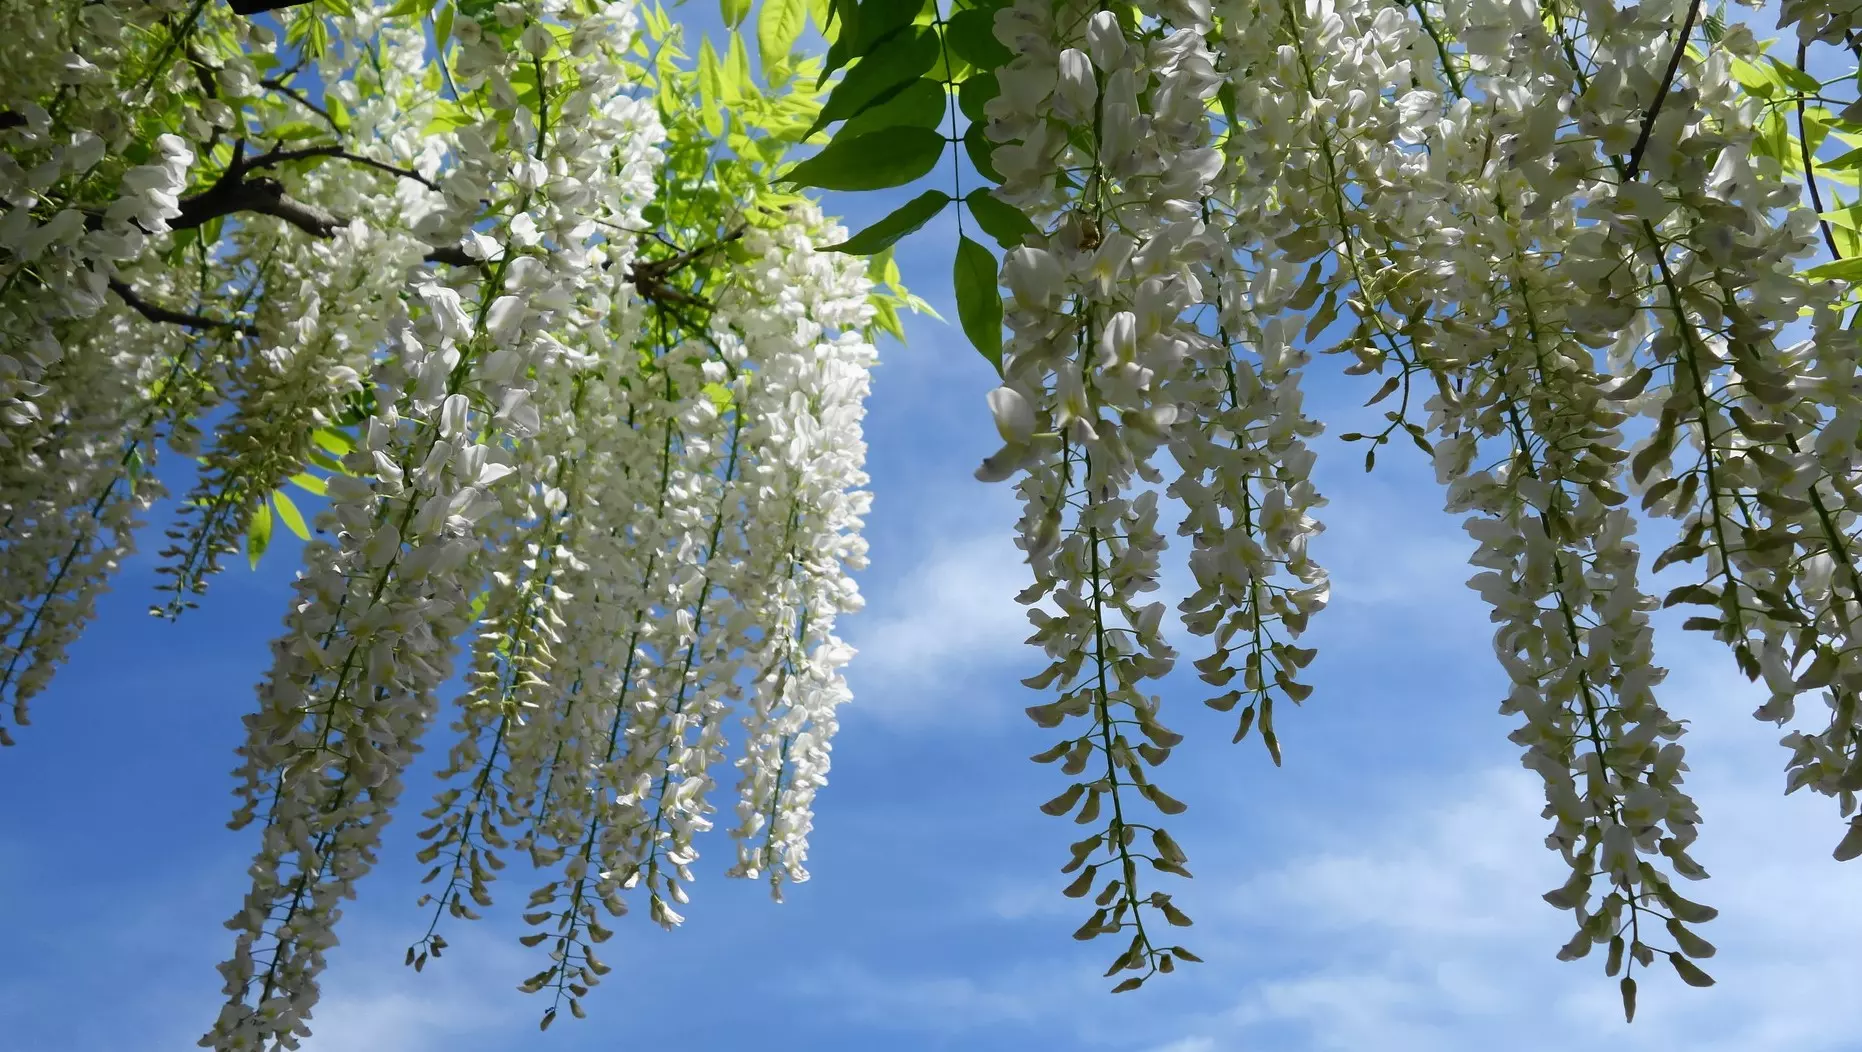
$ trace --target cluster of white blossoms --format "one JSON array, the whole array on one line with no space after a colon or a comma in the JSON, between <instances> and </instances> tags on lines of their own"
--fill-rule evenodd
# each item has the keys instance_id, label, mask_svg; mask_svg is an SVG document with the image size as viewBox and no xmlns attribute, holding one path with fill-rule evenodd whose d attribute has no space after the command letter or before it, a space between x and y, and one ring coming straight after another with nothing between
<instances>
[{"instance_id":1,"label":"cluster of white blossoms","mask_svg":"<svg viewBox=\"0 0 1862 1052\"><path fill-rule=\"evenodd\" d=\"M1683 783L1682 723L1659 704L1649 613L1663 604L1707 606L1687 627L1712 630L1774 695L1758 717L1786 723L1800 694L1821 690L1829 724L1789 734L1791 791L1805 785L1836 796L1847 818L1862 787L1862 663L1858 663L1858 339L1844 312L1849 284L1801 272L1817 248L1818 216L1799 199L1815 145L1783 164L1759 143L1766 107L1735 76L1767 60L1747 27L1713 21L1691 1L1665 8L1501 0L1182 0L1105 10L1088 3L1017 2L996 13L996 35L1014 54L987 109L1001 199L1022 209L1041 231L1003 260L1011 339L991 407L1006 444L978 475L1020 479L1022 540L1038 582L1023 595L1053 666L1029 684L1063 693L1030 713L1045 726L1088 716L1095 729L1048 752L1081 779L1047 810L1115 804L1107 832L1076 845L1074 868L1104 846L1118 879L1081 935L1129 926L1139 938L1114 968L1147 966L1123 807L1143 776L1118 727L1154 728L1154 705L1136 687L1171 667L1157 608L1135 598L1158 585L1154 450L1168 445L1182 473L1165 490L1181 502L1196 590L1181 607L1184 626L1219 647L1196 667L1227 709L1245 700L1238 738L1257 722L1277 763L1273 693L1304 699L1296 673L1313 655L1292 641L1327 595L1324 575L1305 555L1317 505L1298 383L1309 345L1348 355L1395 403L1365 460L1396 435L1425 449L1477 546L1473 586L1490 605L1525 764L1545 779L1550 845L1571 864L1571 879L1545 898L1577 916L1566 960L1603 944L1633 1014L1635 969L1663 956L1689 985L1712 983L1693 961L1714 952L1691 928L1715 913L1679 895L1672 880L1707 876L1688 853L1701 819ZM1631 492L1647 512L1680 520L1681 536L1653 565L1698 564L1700 577L1659 600L1643 590ZM1806 40L1854 42L1851 5L1784 5ZM1861 817L1854 819L1836 857L1862 854ZM1146 746L1160 760L1173 735Z\"/></svg>"},{"instance_id":2,"label":"cluster of white blossoms","mask_svg":"<svg viewBox=\"0 0 1862 1052\"><path fill-rule=\"evenodd\" d=\"M766 95L740 65L681 70L670 20L624 0L292 4L254 21L202 0L57 1L0 10L0 719L21 725L158 500L164 449L200 463L161 556L158 614L179 618L242 540L256 559L275 521L307 538L306 562L240 755L237 825L260 829L211 1048L295 1047L307 1027L342 902L368 870L449 677L464 671L443 781L420 835L432 921L406 958L417 969L446 950L443 923L477 917L516 852L546 873L523 917L548 959L522 986L574 1014L608 968L595 951L636 891L657 924L678 925L726 762L735 764L732 876L800 882L851 651L835 634L865 560L862 417L876 326L892 307L819 209L770 187L770 168L818 112L806 61L765 49ZM1066 735L1041 755L1071 781L1044 809L1096 830L1073 845L1066 895L1095 902L1077 937L1118 936L1118 990L1197 958L1162 932L1190 922L1145 870L1188 876L1185 853L1149 813L1182 811L1150 775L1178 743L1153 692L1175 666L1174 625L1199 640L1196 674L1280 762L1275 703L1309 697L1302 635L1330 592L1307 548L1322 528L1302 382L1315 347L1374 377L1388 426L1344 441L1420 446L1475 543L1473 586L1490 606L1514 741L1545 786L1548 840L1571 874L1546 900L1576 920L1562 959L1604 952L1633 1016L1636 972L1663 957L1692 986L1714 948L1693 930L1714 914L1674 888L1702 877L1679 718L1660 704L1650 613L1684 604L1771 696L1755 715L1789 728L1786 787L1832 795L1848 825L1835 857L1862 857L1861 387L1855 314L1862 248L1853 204L1826 210L1818 178L1855 180L1825 139L1862 140L1862 103L1835 112L1814 51L1858 50L1855 0L1785 0L1775 13L1799 42L1794 65L1697 0L1652 6L1588 0L983 0L913 12L955 57L883 106L885 68L842 81L866 106L900 156L867 160L836 141L810 177L846 187L897 178L949 145L922 122L924 89L955 80L978 170L998 182L977 221L1032 231L1002 261L1007 338L989 405L1003 442L977 475L1018 485L1033 637L1051 663L1026 683L1054 696L1028 712ZM891 26L936 64L891 0L808 5L823 25ZM1174 621L1158 593L1173 517L1192 586ZM1679 535L1644 567L1631 498ZM1657 599L1642 578L1674 567L1686 581ZM967 329L978 314L967 262L957 285ZM305 524L286 483L323 498ZM1000 50L957 26L989 17Z\"/></svg>"},{"instance_id":3,"label":"cluster of white blossoms","mask_svg":"<svg viewBox=\"0 0 1862 1052\"><path fill-rule=\"evenodd\" d=\"M0 450L0 692L18 709L46 683L157 496L157 448L197 457L201 467L162 552L160 614L180 617L230 552L262 543L267 522L302 516L279 489L290 480L315 495L301 574L240 752L237 826L257 825L259 846L223 975L226 1003L202 1045L225 1050L295 1047L308 1027L343 902L376 861L381 835L457 665L467 665L443 787L422 834L433 922L407 959L418 968L444 951L443 920L476 917L514 844L549 875L525 915L550 964L525 984L580 1017L582 997L608 968L592 949L639 885L657 922L677 925L720 770L736 754L736 877L803 881L814 798L826 778L850 649L836 635L836 618L862 602L848 573L865 566L862 414L874 357L872 288L863 259L821 249L846 237L813 206L727 202L736 212L663 227L667 137L628 0L529 0L456 15L437 64L430 27L387 4L284 16L270 27L200 4L141 4L129 30L110 7L74 2L0 14L0 60L13 63L0 97L0 319ZM177 130L153 136L125 111L139 99L181 113ZM711 240L685 247L664 239L712 225Z\"/></svg>"},{"instance_id":4,"label":"cluster of white blossoms","mask_svg":"<svg viewBox=\"0 0 1862 1052\"><path fill-rule=\"evenodd\" d=\"M1245 689L1259 695L1272 677L1271 623L1296 631L1324 592L1273 586L1277 566L1295 568L1309 584L1322 578L1303 556L1312 496L1303 479L1294 360L1259 346L1260 367L1232 364L1231 341L1200 322L1205 307L1238 319L1245 316L1219 226L1207 222L1205 206L1223 165L1208 112L1221 83L1205 35L1211 28L1206 4L1143 5L1144 27L1092 4L1026 0L996 14L996 35L1017 57L998 72L1002 90L986 109L1003 199L1022 208L1048 232L1007 253L1001 279L1010 292L1002 385L989 398L1005 446L979 469L985 480L1021 473L1020 543L1036 578L1021 595L1051 665L1027 684L1061 693L1029 713L1044 727L1071 726L1072 734L1036 759L1059 761L1072 783L1043 810L1105 828L1073 846L1071 897L1094 893L1096 908L1076 935L1130 937L1108 974L1129 971L1121 990L1194 955L1162 941L1157 923L1188 924L1166 892L1142 890L1140 866L1185 875L1183 852L1161 827L1138 821L1140 800L1169 815L1184 808L1147 776L1182 738L1158 721L1159 699L1145 688L1171 670L1177 653L1164 639L1165 604L1144 597L1158 589L1165 540L1158 523L1159 451L1168 447L1183 470L1169 490L1189 505L1199 592L1185 605L1200 634L1216 636L1218 650L1200 665L1218 686L1236 674L1225 662L1231 646L1247 650ZM1294 412L1289 423L1274 419L1277 404Z\"/></svg>"},{"instance_id":5,"label":"cluster of white blossoms","mask_svg":"<svg viewBox=\"0 0 1862 1052\"><path fill-rule=\"evenodd\" d=\"M185 140L171 133L143 141L143 157L124 158L139 130L124 112L118 81L135 75L133 37L142 30L115 8L98 4L11 5L0 17L0 62L8 72L0 95L0 288L0 703L11 707L0 721L27 722L27 702L48 683L67 646L89 619L97 592L124 554L158 486L150 472L154 434L163 429L167 408L143 394L166 383L190 352L185 332L171 331L134 338L143 323L111 289L130 290L136 265L181 213L179 199L197 157ZM159 18L164 5L152 4L128 17L137 21ZM0 724L0 745L13 741Z\"/></svg>"}]
</instances>

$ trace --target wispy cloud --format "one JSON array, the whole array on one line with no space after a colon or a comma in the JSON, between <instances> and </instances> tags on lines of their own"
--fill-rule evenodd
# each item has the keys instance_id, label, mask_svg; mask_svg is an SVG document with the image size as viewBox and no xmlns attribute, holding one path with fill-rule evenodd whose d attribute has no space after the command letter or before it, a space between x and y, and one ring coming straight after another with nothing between
<instances>
[{"instance_id":1,"label":"wispy cloud","mask_svg":"<svg viewBox=\"0 0 1862 1052\"><path fill-rule=\"evenodd\" d=\"M855 1022L898 1030L954 1032L1012 1024L1027 1024L1054 1017L1069 1000L1090 995L1076 976L1065 971L1027 967L976 978L971 975L884 973L844 959L809 971L792 983L792 990Z\"/></svg>"},{"instance_id":2,"label":"wispy cloud","mask_svg":"<svg viewBox=\"0 0 1862 1052\"><path fill-rule=\"evenodd\" d=\"M1855 875L1827 858L1833 830L1820 800L1780 799L1766 732L1741 737L1732 725L1750 705L1743 684L1710 674L1685 677L1670 694L1688 699L1723 730L1696 743L1693 791L1708 821L1696 854L1715 876L1688 893L1721 909L1721 917L1701 930L1724 951L1708 965L1720 984L1708 990L1690 990L1659 966L1643 987L1638 1021L1627 1027L1599 960L1562 965L1551 958L1571 922L1537 897L1558 882L1559 861L1537 842L1539 789L1523 770L1483 770L1415 785L1385 806L1359 812L1341 827L1335 805L1316 805L1312 829L1330 829L1283 863L1244 881L1221 924L1245 945L1274 947L1234 1008L1189 1034L1243 1046L1269 1037L1276 1047L1393 1052L1564 1048L1577 1038L1607 1039L1614 1048L1654 1052L1786 1048L1815 1052L1852 1049L1862 1021L1862 964L1844 949L1862 940L1862 902L1856 895Z\"/></svg>"},{"instance_id":3,"label":"wispy cloud","mask_svg":"<svg viewBox=\"0 0 1862 1052\"><path fill-rule=\"evenodd\" d=\"M859 652L848 673L862 711L894 719L923 719L962 707L964 693L953 688L967 676L1009 668L1031 653L1024 641L1031 632L1024 607L1014 600L1029 578L1022 554L1013 544L1009 515L1003 515L994 530L932 542L917 565L882 586L866 611L848 622L848 636Z\"/></svg>"}]
</instances>

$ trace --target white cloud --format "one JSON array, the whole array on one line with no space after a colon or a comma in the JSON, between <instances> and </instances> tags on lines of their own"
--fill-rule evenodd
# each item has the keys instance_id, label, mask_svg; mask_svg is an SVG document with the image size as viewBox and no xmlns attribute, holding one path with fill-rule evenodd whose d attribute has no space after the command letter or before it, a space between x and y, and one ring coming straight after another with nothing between
<instances>
[{"instance_id":1,"label":"white cloud","mask_svg":"<svg viewBox=\"0 0 1862 1052\"><path fill-rule=\"evenodd\" d=\"M967 976L881 974L845 960L810 970L792 984L792 991L824 1004L853 1021L913 1032L957 1031L1008 1024L1026 1024L1054 1016L1069 1000L1088 995L1067 973L1041 969L1020 969L981 980Z\"/></svg>"},{"instance_id":2,"label":"white cloud","mask_svg":"<svg viewBox=\"0 0 1862 1052\"><path fill-rule=\"evenodd\" d=\"M1214 1052L1217 1047L1213 1039L1207 1037L1199 1036L1180 1039L1148 1049L1145 1052Z\"/></svg>"},{"instance_id":3,"label":"white cloud","mask_svg":"<svg viewBox=\"0 0 1862 1052\"><path fill-rule=\"evenodd\" d=\"M1489 770L1413 787L1392 806L1356 814L1340 829L1334 802L1311 814L1312 829L1328 829L1289 861L1247 880L1232 901L1224 935L1249 948L1262 975L1226 1015L1205 1021L1190 1034L1245 1047L1263 1040L1281 1048L1448 1052L1493 1048L1548 1050L1591 1038L1631 1052L1727 1052L1788 1047L1805 1052L1851 1049L1862 1026L1862 964L1851 951L1862 939L1862 899L1855 894L1857 874L1828 858L1838 827L1828 800L1778 797L1776 733L1749 720L1745 684L1696 673L1667 692L1675 709L1716 728L1693 742L1693 790L1707 821L1695 854L1715 876L1686 893L1720 908L1722 917L1699 930L1722 950L1707 966L1720 983L1707 991L1686 988L1661 963L1642 983L1637 1023L1624 1025L1615 989L1596 957L1565 965L1552 958L1571 920L1537 898L1559 882L1560 861L1539 843L1538 788L1523 770Z\"/></svg>"},{"instance_id":4,"label":"white cloud","mask_svg":"<svg viewBox=\"0 0 1862 1052\"><path fill-rule=\"evenodd\" d=\"M1023 642L1031 632L1024 608L1013 598L1027 583L1028 571L1006 524L993 533L933 545L922 562L896 579L859 617L848 620L848 636L859 652L848 671L862 710L897 717L920 717L960 702L964 694L951 688L960 675L970 672L1001 668L1030 650Z\"/></svg>"},{"instance_id":5,"label":"white cloud","mask_svg":"<svg viewBox=\"0 0 1862 1052\"><path fill-rule=\"evenodd\" d=\"M443 959L429 960L420 974L403 964L402 950L379 938L354 939L333 952L344 956L346 967L332 969L324 983L324 994L311 1020L312 1037L304 1042L305 1052L343 1052L362 1049L391 1049L395 1052L423 1052L460 1047L462 1038L477 1037L468 1047L496 1047L485 1035L499 1031L519 1033L532 1028L549 1005L548 993L525 997L515 992L516 983L539 966L533 956L517 950L513 940L471 930L458 932ZM384 930L400 927L382 923Z\"/></svg>"}]
</instances>

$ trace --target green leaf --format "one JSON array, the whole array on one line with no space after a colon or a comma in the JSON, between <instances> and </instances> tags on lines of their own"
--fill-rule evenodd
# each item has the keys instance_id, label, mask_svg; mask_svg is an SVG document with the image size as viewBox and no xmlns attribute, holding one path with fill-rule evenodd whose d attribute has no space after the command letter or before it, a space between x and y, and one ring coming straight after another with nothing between
<instances>
[{"instance_id":1,"label":"green leaf","mask_svg":"<svg viewBox=\"0 0 1862 1052\"><path fill-rule=\"evenodd\" d=\"M810 19L823 36L831 42L838 33L839 23L834 17L832 0L805 0L805 5Z\"/></svg>"},{"instance_id":2,"label":"green leaf","mask_svg":"<svg viewBox=\"0 0 1862 1052\"><path fill-rule=\"evenodd\" d=\"M960 324L974 346L997 370L1001 371L1002 336L1001 331L1003 309L998 282L999 271L994 257L987 248L966 236L961 238L957 249L953 277L956 301Z\"/></svg>"},{"instance_id":3,"label":"green leaf","mask_svg":"<svg viewBox=\"0 0 1862 1052\"><path fill-rule=\"evenodd\" d=\"M1862 148L1850 150L1830 160L1819 160L1817 164L1819 169L1836 171L1862 169Z\"/></svg>"},{"instance_id":4,"label":"green leaf","mask_svg":"<svg viewBox=\"0 0 1862 1052\"><path fill-rule=\"evenodd\" d=\"M434 34L437 48L442 55L450 38L455 18L455 8L449 4L441 9L435 20L435 29Z\"/></svg>"},{"instance_id":5,"label":"green leaf","mask_svg":"<svg viewBox=\"0 0 1862 1052\"><path fill-rule=\"evenodd\" d=\"M338 457L348 455L353 449L353 442L345 433L329 428L319 428L312 432L311 436L313 443Z\"/></svg>"},{"instance_id":6,"label":"green leaf","mask_svg":"<svg viewBox=\"0 0 1862 1052\"><path fill-rule=\"evenodd\" d=\"M1772 65L1775 78L1784 85L1802 93L1813 95L1820 93L1822 85L1817 78L1789 63L1784 62L1774 56L1767 56L1767 61Z\"/></svg>"},{"instance_id":7,"label":"green leaf","mask_svg":"<svg viewBox=\"0 0 1862 1052\"><path fill-rule=\"evenodd\" d=\"M993 29L994 12L990 10L974 9L958 12L946 22L946 42L952 52L980 70L993 70L1008 64L1013 54L995 37Z\"/></svg>"},{"instance_id":8,"label":"green leaf","mask_svg":"<svg viewBox=\"0 0 1862 1052\"><path fill-rule=\"evenodd\" d=\"M309 540L310 534L303 516L294 503L285 492L279 490L273 492L271 496L272 505L276 508L278 520L288 529L301 540Z\"/></svg>"},{"instance_id":9,"label":"green leaf","mask_svg":"<svg viewBox=\"0 0 1862 1052\"><path fill-rule=\"evenodd\" d=\"M741 34L733 32L731 36L727 62L723 66L725 97L732 102L739 102L748 97L754 97L757 93L747 47Z\"/></svg>"},{"instance_id":10,"label":"green leaf","mask_svg":"<svg viewBox=\"0 0 1862 1052\"><path fill-rule=\"evenodd\" d=\"M1830 262L1813 267L1805 271L1803 276L1811 281L1836 280L1852 282L1862 282L1862 256Z\"/></svg>"},{"instance_id":11,"label":"green leaf","mask_svg":"<svg viewBox=\"0 0 1862 1052\"><path fill-rule=\"evenodd\" d=\"M972 122L963 134L963 142L966 152L973 165L979 173L993 182L1000 184L1004 179L994 168L991 156L995 148L1000 145L989 140L984 131L984 124L980 122Z\"/></svg>"},{"instance_id":12,"label":"green leaf","mask_svg":"<svg viewBox=\"0 0 1862 1052\"><path fill-rule=\"evenodd\" d=\"M701 121L707 133L714 137L721 135L724 129L723 114L725 103L725 90L718 56L708 37L701 41L697 71L697 81L699 89Z\"/></svg>"},{"instance_id":13,"label":"green leaf","mask_svg":"<svg viewBox=\"0 0 1862 1052\"><path fill-rule=\"evenodd\" d=\"M854 66L834 89L809 130L809 134L836 121L851 118L897 94L932 68L938 60L939 48L935 31L927 27L918 28L892 37Z\"/></svg>"},{"instance_id":14,"label":"green leaf","mask_svg":"<svg viewBox=\"0 0 1862 1052\"><path fill-rule=\"evenodd\" d=\"M326 480L307 473L300 473L290 477L289 481L305 491L317 496L327 496Z\"/></svg>"},{"instance_id":15,"label":"green leaf","mask_svg":"<svg viewBox=\"0 0 1862 1052\"><path fill-rule=\"evenodd\" d=\"M983 108L986 103L1000 94L998 77L992 72L983 72L972 75L960 84L958 92L959 110L973 123L983 123L987 118Z\"/></svg>"},{"instance_id":16,"label":"green leaf","mask_svg":"<svg viewBox=\"0 0 1862 1052\"><path fill-rule=\"evenodd\" d=\"M270 139L281 141L315 139L325 134L328 130L325 126L308 121L291 121L266 129L263 134Z\"/></svg>"},{"instance_id":17,"label":"green leaf","mask_svg":"<svg viewBox=\"0 0 1862 1052\"><path fill-rule=\"evenodd\" d=\"M270 509L265 503L261 502L249 521L246 533L246 549L250 566L255 570L269 543L272 531L272 517Z\"/></svg>"},{"instance_id":18,"label":"green leaf","mask_svg":"<svg viewBox=\"0 0 1862 1052\"><path fill-rule=\"evenodd\" d=\"M892 127L938 127L947 112L947 102L942 82L929 79L921 79L910 84L883 103L872 107L850 119L834 134L838 137L851 137Z\"/></svg>"},{"instance_id":19,"label":"green leaf","mask_svg":"<svg viewBox=\"0 0 1862 1052\"><path fill-rule=\"evenodd\" d=\"M840 244L829 246L827 250L844 252L856 255L871 255L886 249L905 236L921 228L941 211L953 199L943 191L931 190L921 194L882 219Z\"/></svg>"},{"instance_id":20,"label":"green leaf","mask_svg":"<svg viewBox=\"0 0 1862 1052\"><path fill-rule=\"evenodd\" d=\"M727 27L734 29L743 23L749 14L752 4L752 0L721 0L721 14Z\"/></svg>"},{"instance_id":21,"label":"green leaf","mask_svg":"<svg viewBox=\"0 0 1862 1052\"><path fill-rule=\"evenodd\" d=\"M806 0L764 0L758 21L757 34L760 59L766 73L775 64L786 62L807 21Z\"/></svg>"},{"instance_id":22,"label":"green leaf","mask_svg":"<svg viewBox=\"0 0 1862 1052\"><path fill-rule=\"evenodd\" d=\"M797 186L809 186L832 190L868 190L890 188L908 183L929 173L943 153L945 141L935 130L923 128L891 128L847 139L837 138L818 153L789 169L781 179Z\"/></svg>"},{"instance_id":23,"label":"green leaf","mask_svg":"<svg viewBox=\"0 0 1862 1052\"><path fill-rule=\"evenodd\" d=\"M818 83L824 83L828 75L855 59L867 56L880 44L899 31L913 24L923 7L923 0L867 0L856 7L845 0L839 0L836 7L842 11L842 31L827 54Z\"/></svg>"},{"instance_id":24,"label":"green leaf","mask_svg":"<svg viewBox=\"0 0 1862 1052\"><path fill-rule=\"evenodd\" d=\"M717 410L721 413L729 409L734 402L734 396L731 388L723 384L714 382L702 385L701 391L712 403Z\"/></svg>"},{"instance_id":25,"label":"green leaf","mask_svg":"<svg viewBox=\"0 0 1862 1052\"><path fill-rule=\"evenodd\" d=\"M1020 247L1025 237L1038 233L1037 229L1022 211L999 200L985 188L979 188L966 195L965 202L979 226L1006 250Z\"/></svg>"}]
</instances>

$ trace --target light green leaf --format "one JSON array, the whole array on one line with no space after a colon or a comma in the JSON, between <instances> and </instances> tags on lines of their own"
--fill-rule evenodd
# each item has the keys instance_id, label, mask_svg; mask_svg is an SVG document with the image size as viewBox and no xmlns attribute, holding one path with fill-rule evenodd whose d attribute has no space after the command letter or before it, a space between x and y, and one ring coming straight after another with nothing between
<instances>
[{"instance_id":1,"label":"light green leaf","mask_svg":"<svg viewBox=\"0 0 1862 1052\"><path fill-rule=\"evenodd\" d=\"M830 43L838 36L840 27L838 20L834 18L832 0L805 0L809 17L815 26Z\"/></svg>"},{"instance_id":2,"label":"light green leaf","mask_svg":"<svg viewBox=\"0 0 1862 1052\"><path fill-rule=\"evenodd\" d=\"M1001 327L1003 312L996 260L986 247L967 237L962 237L958 245L953 276L956 301L960 324L976 349L1000 372L1002 345Z\"/></svg>"},{"instance_id":3,"label":"light green leaf","mask_svg":"<svg viewBox=\"0 0 1862 1052\"><path fill-rule=\"evenodd\" d=\"M288 529L301 540L309 540L310 534L303 516L294 503L283 490L272 492L271 501L276 510L278 519Z\"/></svg>"},{"instance_id":4,"label":"light green leaf","mask_svg":"<svg viewBox=\"0 0 1862 1052\"><path fill-rule=\"evenodd\" d=\"M747 48L742 33L732 32L727 61L722 68L726 100L738 104L746 98L758 96Z\"/></svg>"},{"instance_id":5,"label":"light green leaf","mask_svg":"<svg viewBox=\"0 0 1862 1052\"><path fill-rule=\"evenodd\" d=\"M455 16L455 7L449 3L436 15L434 36L439 53L443 55L452 32Z\"/></svg>"},{"instance_id":6,"label":"light green leaf","mask_svg":"<svg viewBox=\"0 0 1862 1052\"><path fill-rule=\"evenodd\" d=\"M891 128L846 139L837 138L818 153L789 169L781 179L798 186L809 186L832 190L873 190L903 185L929 173L943 153L945 139L934 130L925 128Z\"/></svg>"},{"instance_id":7,"label":"light green leaf","mask_svg":"<svg viewBox=\"0 0 1862 1052\"><path fill-rule=\"evenodd\" d=\"M269 543L272 531L272 515L268 505L261 501L250 520L246 532L246 550L250 566L255 570Z\"/></svg>"},{"instance_id":8,"label":"light green leaf","mask_svg":"<svg viewBox=\"0 0 1862 1052\"><path fill-rule=\"evenodd\" d=\"M719 412L723 412L729 409L734 402L734 396L732 390L723 383L705 383L700 390L712 403Z\"/></svg>"},{"instance_id":9,"label":"light green leaf","mask_svg":"<svg viewBox=\"0 0 1862 1052\"><path fill-rule=\"evenodd\" d=\"M325 126L308 121L290 121L265 129L265 137L279 141L304 140L317 138L327 133L329 129Z\"/></svg>"},{"instance_id":10,"label":"light green leaf","mask_svg":"<svg viewBox=\"0 0 1862 1052\"><path fill-rule=\"evenodd\" d=\"M766 74L773 65L785 62L798 39L807 21L806 0L763 0L763 6L758 19L758 42L759 54Z\"/></svg>"},{"instance_id":11,"label":"light green leaf","mask_svg":"<svg viewBox=\"0 0 1862 1052\"><path fill-rule=\"evenodd\" d=\"M1813 267L1803 272L1803 276L1811 281L1836 280L1852 282L1862 282L1862 257L1834 261Z\"/></svg>"},{"instance_id":12,"label":"light green leaf","mask_svg":"<svg viewBox=\"0 0 1862 1052\"><path fill-rule=\"evenodd\" d=\"M307 473L300 473L290 477L289 481L303 490L317 496L327 496L326 480Z\"/></svg>"},{"instance_id":13,"label":"light green leaf","mask_svg":"<svg viewBox=\"0 0 1862 1052\"><path fill-rule=\"evenodd\" d=\"M724 129L723 117L726 95L720 61L708 37L701 41L698 63L698 81L701 118L705 131L715 137L721 135Z\"/></svg>"},{"instance_id":14,"label":"light green leaf","mask_svg":"<svg viewBox=\"0 0 1862 1052\"><path fill-rule=\"evenodd\" d=\"M752 4L752 0L721 0L721 14L727 27L734 29L741 25L749 14Z\"/></svg>"},{"instance_id":15,"label":"light green leaf","mask_svg":"<svg viewBox=\"0 0 1862 1052\"><path fill-rule=\"evenodd\" d=\"M978 225L1006 250L1020 247L1027 236L1037 234L1038 230L1022 211L997 199L985 188L979 188L966 195L965 201Z\"/></svg>"},{"instance_id":16,"label":"light green leaf","mask_svg":"<svg viewBox=\"0 0 1862 1052\"><path fill-rule=\"evenodd\" d=\"M319 428L312 432L312 442L337 457L348 455L353 449L353 444L347 435L340 431L329 428Z\"/></svg>"},{"instance_id":17,"label":"light green leaf","mask_svg":"<svg viewBox=\"0 0 1862 1052\"><path fill-rule=\"evenodd\" d=\"M1774 77L1778 82L1798 92L1814 95L1820 92L1822 86L1817 78L1789 63L1784 62L1774 56L1767 56L1767 61L1771 64Z\"/></svg>"},{"instance_id":18,"label":"light green leaf","mask_svg":"<svg viewBox=\"0 0 1862 1052\"><path fill-rule=\"evenodd\" d=\"M916 197L882 219L840 244L829 246L827 250L844 252L856 255L869 255L886 249L905 236L921 228L944 209L953 198L941 191L931 190Z\"/></svg>"}]
</instances>

